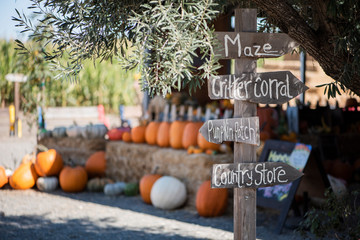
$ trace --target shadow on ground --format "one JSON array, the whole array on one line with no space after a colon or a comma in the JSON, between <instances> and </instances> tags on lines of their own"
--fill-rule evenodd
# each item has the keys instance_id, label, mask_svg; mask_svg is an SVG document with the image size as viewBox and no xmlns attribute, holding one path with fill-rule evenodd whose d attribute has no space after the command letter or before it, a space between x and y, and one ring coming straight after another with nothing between
<instances>
[{"instance_id":1,"label":"shadow on ground","mask_svg":"<svg viewBox=\"0 0 360 240\"><path fill-rule=\"evenodd\" d=\"M82 201L90 202L94 203L118 208L146 214L168 219L170 219L193 224L220 229L232 232L233 230L233 216L226 215L214 218L205 218L198 215L195 211L191 211L182 209L170 210L164 210L156 208L152 205L146 204L143 202L140 196L131 197L127 197L122 195L118 196L108 196L101 193L85 192L73 194L64 192L59 190L52 193L52 194L70 198Z\"/></svg>"},{"instance_id":2,"label":"shadow on ground","mask_svg":"<svg viewBox=\"0 0 360 240\"><path fill-rule=\"evenodd\" d=\"M153 206L143 202L140 196L128 197L122 195L118 196L108 196L101 193L84 192L73 194L64 192L59 189L51 194L60 196L93 203L114 207L155 216L203 226L210 227L232 232L233 230L233 217L232 213L228 213L222 216L211 218L206 218L199 216L195 210L179 209L169 211L156 208ZM274 231L279 216L277 212L265 210L259 210L257 213L257 226L265 227L270 231ZM289 232L294 230L294 226L290 226L289 228L283 228L283 232Z\"/></svg>"},{"instance_id":3,"label":"shadow on ground","mask_svg":"<svg viewBox=\"0 0 360 240\"><path fill-rule=\"evenodd\" d=\"M28 215L26 216L4 216L0 217L0 240L31 240L35 239L40 240L46 240L50 239L55 240L62 239L60 240L69 239L93 240L97 239L105 240L128 239L153 239L157 240L168 239L188 240L193 239L175 234L165 234L151 233L151 231L137 230L131 230L112 226L106 227L99 227L97 224L85 219L73 219L65 221L54 222L46 219L46 216L36 216ZM111 223L112 219L101 219L104 224Z\"/></svg>"}]
</instances>

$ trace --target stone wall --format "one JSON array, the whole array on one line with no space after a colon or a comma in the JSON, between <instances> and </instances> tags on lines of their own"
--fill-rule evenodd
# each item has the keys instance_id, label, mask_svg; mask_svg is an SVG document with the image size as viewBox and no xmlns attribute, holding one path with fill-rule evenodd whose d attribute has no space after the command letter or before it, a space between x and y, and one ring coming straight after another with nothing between
<instances>
[{"instance_id":1,"label":"stone wall","mask_svg":"<svg viewBox=\"0 0 360 240\"><path fill-rule=\"evenodd\" d=\"M77 165L85 165L86 161L89 157L91 155L97 151L105 151L106 139L95 139L73 138L66 137L62 138L58 138L48 137L42 139L37 142L43 145L50 149L56 149L61 155L64 161L64 164L69 164L70 161Z\"/></svg>"},{"instance_id":2,"label":"stone wall","mask_svg":"<svg viewBox=\"0 0 360 240\"><path fill-rule=\"evenodd\" d=\"M233 162L233 156L224 154L214 156L205 154L187 154L186 150L177 150L169 148L162 148L145 144L126 143L121 141L114 141L106 143L107 173L107 177L117 181L133 182L137 182L146 174L152 173L156 169L156 173L163 175L169 175L177 178L186 184L188 195L188 200L187 205L191 206L195 206L196 191L204 180L210 180L212 165L219 163L229 163Z\"/></svg>"}]
</instances>

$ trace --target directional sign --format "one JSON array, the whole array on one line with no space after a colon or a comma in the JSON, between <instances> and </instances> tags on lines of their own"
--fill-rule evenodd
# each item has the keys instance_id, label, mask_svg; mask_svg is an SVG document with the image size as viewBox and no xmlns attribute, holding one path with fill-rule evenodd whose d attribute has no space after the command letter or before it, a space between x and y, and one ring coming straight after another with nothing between
<instances>
[{"instance_id":1,"label":"directional sign","mask_svg":"<svg viewBox=\"0 0 360 240\"><path fill-rule=\"evenodd\" d=\"M279 71L277 72L253 73L247 73L236 75L224 75L212 77L208 80L208 94L211 99L224 99L247 100L255 103L270 104L282 104L288 101L307 90L309 88L306 86L289 71Z\"/></svg>"},{"instance_id":2,"label":"directional sign","mask_svg":"<svg viewBox=\"0 0 360 240\"><path fill-rule=\"evenodd\" d=\"M220 41L222 48L216 53L221 55L221 58L226 59L234 59L242 57L257 58L274 58L279 57L289 52L293 49L299 45L299 44L290 38L287 34L279 33L268 33L246 32L215 32L216 37Z\"/></svg>"},{"instance_id":3,"label":"directional sign","mask_svg":"<svg viewBox=\"0 0 360 240\"><path fill-rule=\"evenodd\" d=\"M5 76L6 80L12 82L26 82L27 80L27 76L23 75L25 74L14 73L10 73L6 75Z\"/></svg>"},{"instance_id":4,"label":"directional sign","mask_svg":"<svg viewBox=\"0 0 360 240\"><path fill-rule=\"evenodd\" d=\"M232 141L250 144L255 145L260 145L259 124L259 117L250 117L248 118L235 118L215 120L210 120L205 122L199 131L204 137L207 141L219 144L225 141Z\"/></svg>"},{"instance_id":5,"label":"directional sign","mask_svg":"<svg viewBox=\"0 0 360 240\"><path fill-rule=\"evenodd\" d=\"M254 188L265 187L282 184L287 184L297 179L304 174L299 171L286 163L280 162L264 162L260 163L250 163L228 164L217 164L213 165L212 172L212 188Z\"/></svg>"}]
</instances>

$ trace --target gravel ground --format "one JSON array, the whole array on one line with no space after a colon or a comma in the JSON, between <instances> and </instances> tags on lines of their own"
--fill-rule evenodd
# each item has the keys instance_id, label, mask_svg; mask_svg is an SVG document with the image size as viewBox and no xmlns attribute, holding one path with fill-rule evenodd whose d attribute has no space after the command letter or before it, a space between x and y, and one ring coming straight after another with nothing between
<instances>
[{"instance_id":1,"label":"gravel ground","mask_svg":"<svg viewBox=\"0 0 360 240\"><path fill-rule=\"evenodd\" d=\"M143 203L140 197L128 197L122 196L110 197L103 194L86 192L75 194L64 193L60 190L50 193L44 193L32 189L22 191L18 190L2 189L0 193L0 240L6 240L19 239L23 240L30 239L90 239L112 240L117 239L177 239L181 240L190 239L233 239L233 220L230 213L223 216L214 218L204 218L197 215L195 211L190 209L182 209L171 211L164 211ZM304 239L292 230L286 227L281 235L274 234L272 229L276 226L277 215L268 211L257 210L257 239L285 240L292 239Z\"/></svg>"}]
</instances>

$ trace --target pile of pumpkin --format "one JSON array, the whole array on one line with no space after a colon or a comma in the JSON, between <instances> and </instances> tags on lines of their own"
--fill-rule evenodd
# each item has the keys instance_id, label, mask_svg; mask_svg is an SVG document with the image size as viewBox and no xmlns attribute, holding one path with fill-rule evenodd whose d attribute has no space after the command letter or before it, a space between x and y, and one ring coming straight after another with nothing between
<instances>
[{"instance_id":1,"label":"pile of pumpkin","mask_svg":"<svg viewBox=\"0 0 360 240\"><path fill-rule=\"evenodd\" d=\"M43 130L39 132L39 136L40 138L49 137L53 137L58 138L67 137L76 138L80 137L85 139L89 139L104 138L104 137L108 131L107 127L103 124L89 124L85 126L77 126L76 124L68 127L56 127L52 130Z\"/></svg>"},{"instance_id":2,"label":"pile of pumpkin","mask_svg":"<svg viewBox=\"0 0 360 240\"><path fill-rule=\"evenodd\" d=\"M105 178L106 163L105 152L101 151L96 152L87 159L85 166L64 166L63 160L60 154L54 149L50 149L38 153L36 156L35 153L25 155L19 167L12 173L6 173L4 167L0 166L0 188L8 183L14 189L24 190L25 189L29 189L35 186L41 191L52 191L58 188L58 184L62 190L66 192L81 192L87 188L90 191L104 191L105 194L110 195L123 194L130 196L138 194L138 183L130 183L118 182L114 183L111 179Z\"/></svg>"},{"instance_id":3,"label":"pile of pumpkin","mask_svg":"<svg viewBox=\"0 0 360 240\"><path fill-rule=\"evenodd\" d=\"M171 123L166 121L160 122L153 121L145 125L138 126L131 129L115 128L110 130L107 134L109 140L121 140L130 143L146 143L150 145L156 145L165 148L170 147L174 149L186 149L189 154L196 153L216 154L218 152L227 152L231 150L227 144L217 144L209 142L199 133L199 130L203 124L203 122L182 121L178 120Z\"/></svg>"},{"instance_id":4,"label":"pile of pumpkin","mask_svg":"<svg viewBox=\"0 0 360 240\"><path fill-rule=\"evenodd\" d=\"M164 176L157 174L147 174L140 179L140 194L144 202L152 205L158 208L166 210L172 210L180 207L185 204L187 197L187 193L185 185L177 178L170 176ZM228 190L225 188L211 189L211 181L205 181L198 189L196 197L196 208L199 215L205 217L214 217L222 215L226 210L228 199Z\"/></svg>"}]
</instances>

